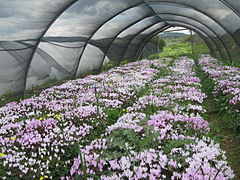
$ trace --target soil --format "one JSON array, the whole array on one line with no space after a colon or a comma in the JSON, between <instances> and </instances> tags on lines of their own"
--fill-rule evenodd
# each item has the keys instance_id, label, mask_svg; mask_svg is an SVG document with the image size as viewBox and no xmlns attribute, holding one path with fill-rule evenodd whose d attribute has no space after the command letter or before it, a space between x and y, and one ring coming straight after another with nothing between
<instances>
[{"instance_id":1,"label":"soil","mask_svg":"<svg viewBox=\"0 0 240 180\"><path fill-rule=\"evenodd\" d=\"M212 135L219 138L219 142L221 147L226 153L226 154L229 164L233 170L235 175L234 179L239 180L240 180L240 141L239 134L236 133L235 130L226 125L226 123L224 120L224 115L215 110L214 107L216 107L216 102L215 102L213 97L209 96L206 100L205 98L204 104L206 107L208 116L208 120L211 125L211 135Z\"/></svg>"}]
</instances>

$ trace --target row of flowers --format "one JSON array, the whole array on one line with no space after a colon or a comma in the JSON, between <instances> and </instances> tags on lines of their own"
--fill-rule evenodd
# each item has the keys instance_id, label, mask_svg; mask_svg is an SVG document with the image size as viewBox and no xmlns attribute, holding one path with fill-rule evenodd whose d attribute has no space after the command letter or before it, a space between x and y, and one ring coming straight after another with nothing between
<instances>
[{"instance_id":1,"label":"row of flowers","mask_svg":"<svg viewBox=\"0 0 240 180\"><path fill-rule=\"evenodd\" d=\"M240 68L224 65L219 61L216 59L206 55L202 55L200 59L199 60L199 64L204 73L205 73L213 80L215 84L214 89L214 94L219 94L219 93L230 96L231 98L229 102L229 103L233 105L240 106Z\"/></svg>"},{"instance_id":2,"label":"row of flowers","mask_svg":"<svg viewBox=\"0 0 240 180\"><path fill-rule=\"evenodd\" d=\"M176 179L191 180L208 179L213 180L234 179L234 173L228 165L225 154L215 142L206 136L209 130L208 123L202 117L205 111L201 104L206 96L201 90L200 79L196 77L194 70L195 64L193 60L184 57L175 61L172 66L160 70L165 72L157 79L148 84L148 93L137 99L132 105L125 109L125 114L118 119L116 123L108 127L101 137L93 141L87 146L81 147L79 157L74 159L74 162L70 170L70 176L65 176L61 179L76 179L80 177L91 180L96 178L104 180L139 179Z\"/></svg>"},{"instance_id":3,"label":"row of flowers","mask_svg":"<svg viewBox=\"0 0 240 180\"><path fill-rule=\"evenodd\" d=\"M163 69L166 65L157 61L150 61L145 60L128 64L121 67L114 68L102 74L89 76L83 79L69 81L62 85L53 87L45 90L38 96L23 100L19 103L13 102L6 105L0 109L0 179L14 178L35 179L56 178L67 173L74 159L78 154L77 150L79 145L83 144L88 136L94 132L95 128L103 126L107 123L108 118L107 109L119 109L126 108L130 102L135 99L138 92L154 79L159 70L151 67L156 66Z\"/></svg>"}]
</instances>

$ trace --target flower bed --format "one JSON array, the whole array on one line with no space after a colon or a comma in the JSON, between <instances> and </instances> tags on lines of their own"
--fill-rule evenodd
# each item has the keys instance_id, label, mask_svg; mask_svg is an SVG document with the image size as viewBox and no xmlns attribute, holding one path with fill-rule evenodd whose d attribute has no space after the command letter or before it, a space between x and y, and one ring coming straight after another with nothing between
<instances>
[{"instance_id":1,"label":"flower bed","mask_svg":"<svg viewBox=\"0 0 240 180\"><path fill-rule=\"evenodd\" d=\"M230 96L231 98L229 102L230 104L235 105L240 107L240 68L235 67L231 66L225 66L221 64L218 60L213 58L209 56L203 56L199 59L199 63L203 71L213 80L215 84L214 89L214 94L222 93L222 94Z\"/></svg>"},{"instance_id":2,"label":"flower bed","mask_svg":"<svg viewBox=\"0 0 240 180\"><path fill-rule=\"evenodd\" d=\"M114 68L105 73L67 82L67 83L44 90L39 96L24 100L19 103L10 103L0 109L0 169L0 178L5 179L15 178L32 179L100 179L205 179L232 179L234 175L226 160L224 152L207 135L209 130L208 123L201 117L205 111L201 105L206 95L200 91L200 81L196 76L194 70L194 61L184 57L177 60L171 65L170 61L158 60L151 61L145 60L127 64L121 67Z\"/></svg>"},{"instance_id":3,"label":"flower bed","mask_svg":"<svg viewBox=\"0 0 240 180\"><path fill-rule=\"evenodd\" d=\"M0 109L0 160L1 164L0 169L0 177L4 179L12 177L20 177L26 179L44 178L44 176L52 177L67 174L73 159L77 154L78 143L84 144L89 135L94 134L102 129L110 123L109 112L116 110L120 111L128 105L130 101L134 100L136 95L145 85L151 81L159 71L150 67L153 63L160 67L164 65L154 61L150 62L145 60L140 62L128 64L122 67L112 69L105 73L99 75L86 77L87 78L67 82L67 83L44 90L39 96L24 100L19 103L14 102L8 104Z\"/></svg>"},{"instance_id":4,"label":"flower bed","mask_svg":"<svg viewBox=\"0 0 240 180\"><path fill-rule=\"evenodd\" d=\"M222 63L215 59L209 56L204 55L203 54L199 60L199 64L202 71L206 74L208 78L210 78L213 84L213 94L216 98L219 107L218 108L220 112L225 112L225 116L224 118L226 123L227 121L228 125L228 126L234 129L239 133L240 133L240 68L229 66L223 65Z\"/></svg>"},{"instance_id":5,"label":"flower bed","mask_svg":"<svg viewBox=\"0 0 240 180\"><path fill-rule=\"evenodd\" d=\"M200 89L200 80L196 77L193 70L194 66L194 61L186 58L183 58L176 61L172 67L168 68L168 74L152 82L149 86L149 94L138 99L132 106L127 108L127 113L120 117L114 125L108 127L106 131L101 138L95 140L89 145L81 148L79 157L75 159L72 167L70 171L70 176L66 177L62 177L62 179L76 179L79 177L83 177L87 179L93 179L97 177L104 180L129 179L214 179L232 179L234 176L232 170L227 164L225 153L209 138L204 136L209 131L208 124L200 115L205 112L201 106L202 100L207 97Z\"/></svg>"}]
</instances>

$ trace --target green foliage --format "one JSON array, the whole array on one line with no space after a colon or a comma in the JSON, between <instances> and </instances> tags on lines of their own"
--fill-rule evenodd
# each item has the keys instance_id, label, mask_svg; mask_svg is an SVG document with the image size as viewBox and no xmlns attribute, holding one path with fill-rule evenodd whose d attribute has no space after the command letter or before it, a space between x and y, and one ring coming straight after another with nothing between
<instances>
[{"instance_id":1,"label":"green foliage","mask_svg":"<svg viewBox=\"0 0 240 180\"><path fill-rule=\"evenodd\" d=\"M158 54L154 54L148 57L150 59L155 59L160 58L167 57L175 59L182 56L187 56L191 58L199 58L197 57L201 54L208 54L210 53L208 48L203 40L196 35L193 35L193 48L191 43L192 41L191 36L186 36L178 38L172 39L166 39L166 45L163 49L163 51Z\"/></svg>"},{"instance_id":2,"label":"green foliage","mask_svg":"<svg viewBox=\"0 0 240 180\"><path fill-rule=\"evenodd\" d=\"M98 119L94 119L90 124L93 128L90 132L90 133L83 143L80 145L87 145L92 141L100 137L100 135L104 133L107 127L115 123L119 117L123 115L122 109L120 108L106 108L104 111L104 112L107 116L106 120Z\"/></svg>"},{"instance_id":3,"label":"green foliage","mask_svg":"<svg viewBox=\"0 0 240 180\"><path fill-rule=\"evenodd\" d=\"M170 75L170 73L167 68L162 68L158 70L160 71L156 74L155 79L159 79L161 77Z\"/></svg>"},{"instance_id":4,"label":"green foliage","mask_svg":"<svg viewBox=\"0 0 240 180\"><path fill-rule=\"evenodd\" d=\"M104 152L103 157L104 157L108 159L113 159L128 155L129 151L130 151L129 147L130 147L139 151L139 147L138 147L140 139L140 138L133 130L129 129L120 129L111 133L107 138L108 147L110 147Z\"/></svg>"},{"instance_id":5,"label":"green foliage","mask_svg":"<svg viewBox=\"0 0 240 180\"><path fill-rule=\"evenodd\" d=\"M212 95L213 88L215 84L207 75L202 72L199 66L196 66L196 72L197 76L201 79L202 88L203 92L207 93L208 98L204 100L204 107L208 112L204 114L204 118L210 123L210 133L208 134L212 139L221 144L222 148L226 151L228 160L236 175L237 175L236 179L239 179L240 175L239 168L240 161L239 157L240 147L240 115L236 111L237 107L229 104L230 97L225 95L219 94L215 96Z\"/></svg>"},{"instance_id":6,"label":"green foliage","mask_svg":"<svg viewBox=\"0 0 240 180\"><path fill-rule=\"evenodd\" d=\"M182 154L176 153L174 155L170 155L169 152L170 153L172 149L177 148L181 148L185 149L184 146L188 144L192 144L196 143L192 140L184 139L186 140L171 140L167 142L166 141L163 143L166 143L163 150L164 154L168 154L169 159L170 158L178 162L183 166L181 167L186 167L189 165L186 162L186 157L181 155Z\"/></svg>"},{"instance_id":7,"label":"green foliage","mask_svg":"<svg viewBox=\"0 0 240 180\"><path fill-rule=\"evenodd\" d=\"M108 149L104 151L104 152L101 157L103 158L110 159L115 159L119 158L123 156L128 156L130 153L130 151L141 152L147 149L152 148L157 148L158 144L159 144L158 141L157 137L160 136L158 132L153 133L151 129L153 128L151 127L146 127L145 132L145 137L141 137L141 135L137 133L130 129L122 129L116 130L110 134L107 138Z\"/></svg>"},{"instance_id":8,"label":"green foliage","mask_svg":"<svg viewBox=\"0 0 240 180\"><path fill-rule=\"evenodd\" d=\"M164 142L167 144L165 145L163 150L164 154L168 154L170 153L172 149L177 148L183 147L182 148L187 144L193 144L194 142L193 140L187 139L182 139L184 140L178 139L180 140L169 140L168 142Z\"/></svg>"},{"instance_id":9,"label":"green foliage","mask_svg":"<svg viewBox=\"0 0 240 180\"><path fill-rule=\"evenodd\" d=\"M129 102L124 103L121 108L105 108L104 111L107 117L106 120L103 121L98 119L95 119L89 124L94 127L92 128L95 130L91 130L91 132L87 139L84 143L83 145L86 145L90 143L91 141L100 137L100 135L104 133L106 128L111 125L115 123L119 117L123 115L124 111L123 113L122 109L125 109L130 106L139 98L146 95L149 95L150 91L150 88L148 84L147 83L144 87L139 90L133 89L133 91L135 91L136 96L128 101ZM154 106L149 107L146 110L147 114L152 114L156 112L159 108L153 105ZM154 78L155 79L159 78L161 76L168 74L168 71L164 69L160 69L163 70L158 73ZM97 92L96 93L96 97L98 97ZM100 124L98 123L101 122Z\"/></svg>"},{"instance_id":10,"label":"green foliage","mask_svg":"<svg viewBox=\"0 0 240 180\"><path fill-rule=\"evenodd\" d=\"M74 158L78 156L79 152L80 152L79 145L78 143L73 144L75 145L67 146L64 150L68 153L61 154L61 158L60 162L58 159L52 159L54 160L50 161L49 168L53 177L61 177L69 174L69 170L71 167L72 162L67 166L66 167L65 162L69 160L69 159L73 160ZM56 164L59 164L58 168L56 168Z\"/></svg>"},{"instance_id":11,"label":"green foliage","mask_svg":"<svg viewBox=\"0 0 240 180\"><path fill-rule=\"evenodd\" d=\"M143 112L147 115L152 115L156 112L160 110L166 110L166 108L160 107L153 104L155 103L152 103L150 104L145 108L141 111Z\"/></svg>"},{"instance_id":12,"label":"green foliage","mask_svg":"<svg viewBox=\"0 0 240 180\"><path fill-rule=\"evenodd\" d=\"M139 146L140 147L140 151L142 151L146 149L153 148L153 149L157 149L157 148L159 144L158 138L160 134L158 133L160 132L154 132L152 131L152 127L148 127L150 126L146 127L145 132L145 137L141 139Z\"/></svg>"},{"instance_id":13,"label":"green foliage","mask_svg":"<svg viewBox=\"0 0 240 180\"><path fill-rule=\"evenodd\" d=\"M0 107L1 107L10 102L14 102L13 101L17 102L21 100L23 96L23 93L21 92L10 92L5 94L1 97L0 98Z\"/></svg>"},{"instance_id":14,"label":"green foliage","mask_svg":"<svg viewBox=\"0 0 240 180\"><path fill-rule=\"evenodd\" d=\"M115 61L109 61L109 62L102 66L101 72L104 72L110 69L115 67L117 65Z\"/></svg>"},{"instance_id":15,"label":"green foliage","mask_svg":"<svg viewBox=\"0 0 240 180\"><path fill-rule=\"evenodd\" d=\"M3 165L1 160L0 163L0 175L4 176L8 174L6 174L7 170Z\"/></svg>"},{"instance_id":16,"label":"green foliage","mask_svg":"<svg viewBox=\"0 0 240 180\"><path fill-rule=\"evenodd\" d=\"M132 60L124 59L126 60L122 60L120 64L120 65L124 65L130 62L132 62Z\"/></svg>"},{"instance_id":17,"label":"green foliage","mask_svg":"<svg viewBox=\"0 0 240 180\"><path fill-rule=\"evenodd\" d=\"M39 86L32 87L32 89L26 91L24 99L29 98L35 95L39 95L41 91L47 88L57 85L59 85L69 80L69 79L58 80L56 79L52 79ZM14 102L12 101L18 102L22 100L23 98L23 92L8 92L0 97L0 107L1 107L10 102Z\"/></svg>"},{"instance_id":18,"label":"green foliage","mask_svg":"<svg viewBox=\"0 0 240 180\"><path fill-rule=\"evenodd\" d=\"M122 108L116 108L112 109L108 108L103 111L106 113L107 117L107 123L111 124L116 121L119 117L123 115L123 113L121 109Z\"/></svg>"},{"instance_id":19,"label":"green foliage","mask_svg":"<svg viewBox=\"0 0 240 180\"><path fill-rule=\"evenodd\" d=\"M180 44L175 44L167 46L166 45L163 49L163 51L158 54L154 54L148 57L151 59L153 59L167 57L175 59L178 57L183 56L187 56L191 54L192 53L191 49L191 45L188 43L178 43Z\"/></svg>"},{"instance_id":20,"label":"green foliage","mask_svg":"<svg viewBox=\"0 0 240 180\"><path fill-rule=\"evenodd\" d=\"M202 71L199 65L197 65L195 67L195 71L197 76L201 81L202 86L202 90L208 95L211 95L214 87L215 85L213 81L204 73ZM197 64L197 62L195 63Z\"/></svg>"},{"instance_id":21,"label":"green foliage","mask_svg":"<svg viewBox=\"0 0 240 180\"><path fill-rule=\"evenodd\" d=\"M201 69L199 65L197 65L195 69L196 75L200 78L202 86L202 90L207 94L207 96L212 98L212 103L215 105L210 107L209 106L205 106L209 113L218 113L219 116L222 116L224 121L223 122L226 127L234 129L238 132L240 133L240 116L237 112L237 107L230 104L229 102L231 98L230 96L226 95L222 95L221 93L214 97L213 97L212 93L215 85L216 85ZM213 127L214 129L216 128L214 127Z\"/></svg>"},{"instance_id":22,"label":"green foliage","mask_svg":"<svg viewBox=\"0 0 240 180\"><path fill-rule=\"evenodd\" d=\"M217 105L218 113L223 117L225 126L229 127L236 131L236 133L240 134L240 115L237 111L238 107L233 105L229 104L231 97L227 95L218 94L214 99Z\"/></svg>"},{"instance_id":23,"label":"green foliage","mask_svg":"<svg viewBox=\"0 0 240 180\"><path fill-rule=\"evenodd\" d=\"M149 85L146 84L137 94L136 92L136 99L137 99L144 96L149 94L150 93L150 89Z\"/></svg>"},{"instance_id":24,"label":"green foliage","mask_svg":"<svg viewBox=\"0 0 240 180\"><path fill-rule=\"evenodd\" d=\"M166 45L166 41L164 39L156 37L154 37L149 41L151 42L158 46L159 46L159 49L161 52Z\"/></svg>"}]
</instances>

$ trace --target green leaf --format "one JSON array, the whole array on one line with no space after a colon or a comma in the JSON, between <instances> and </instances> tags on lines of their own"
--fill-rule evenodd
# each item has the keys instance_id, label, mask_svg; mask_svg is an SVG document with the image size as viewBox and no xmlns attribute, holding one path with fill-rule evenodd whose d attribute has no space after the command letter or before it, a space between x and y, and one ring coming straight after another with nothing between
<instances>
[{"instance_id":1,"label":"green leaf","mask_svg":"<svg viewBox=\"0 0 240 180\"><path fill-rule=\"evenodd\" d=\"M165 154L166 154L170 153L172 149L182 147L184 147L184 145L194 143L194 142L195 141L191 140L185 139L187 140L171 140L168 142L167 143L165 146L164 150L163 150Z\"/></svg>"}]
</instances>

